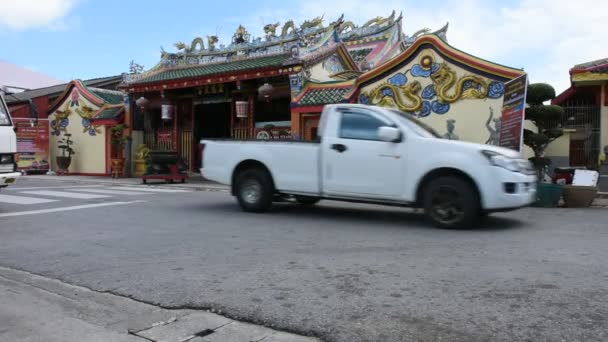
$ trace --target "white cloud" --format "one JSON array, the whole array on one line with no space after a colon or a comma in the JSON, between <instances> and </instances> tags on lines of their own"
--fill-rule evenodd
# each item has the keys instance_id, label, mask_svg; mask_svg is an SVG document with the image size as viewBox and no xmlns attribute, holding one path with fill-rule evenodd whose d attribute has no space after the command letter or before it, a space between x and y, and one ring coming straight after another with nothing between
<instances>
[{"instance_id":1,"label":"white cloud","mask_svg":"<svg viewBox=\"0 0 608 342\"><path fill-rule=\"evenodd\" d=\"M257 13L252 13L249 18L234 18L225 20L221 40L224 44L238 24L242 23L256 36L263 36L262 27L264 23L282 22L292 18L298 24L313 17L324 14L325 23L335 20L344 12L346 19L360 25L370 18L389 15L393 8L404 13L404 32L410 34L425 26L435 30L449 21L448 40L451 45L470 54L502 64L518 68L523 68L529 73L531 82L546 82L552 84L558 93L569 87L568 70L576 64L608 57L608 45L605 38L606 18L608 11L608 1L590 0L523 0L507 3L477 0L449 0L442 2L441 6L431 7L423 2L391 0L376 1L370 0L308 0L291 7L278 9L263 5Z\"/></svg>"},{"instance_id":2,"label":"white cloud","mask_svg":"<svg viewBox=\"0 0 608 342\"><path fill-rule=\"evenodd\" d=\"M0 27L5 27L9 29L18 31L39 28L62 29L66 27L66 17L80 0L6 0L1 2L0 17ZM71 22L68 19L67 23Z\"/></svg>"}]
</instances>

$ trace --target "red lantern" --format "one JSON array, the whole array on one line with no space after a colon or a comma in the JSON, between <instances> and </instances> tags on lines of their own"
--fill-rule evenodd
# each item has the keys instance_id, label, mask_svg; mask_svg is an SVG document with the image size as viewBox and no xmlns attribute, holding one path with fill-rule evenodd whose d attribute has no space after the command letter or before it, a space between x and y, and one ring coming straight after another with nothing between
<instances>
[{"instance_id":1,"label":"red lantern","mask_svg":"<svg viewBox=\"0 0 608 342\"><path fill-rule=\"evenodd\" d=\"M236 106L236 116L239 118L247 118L248 116L248 102L246 101L237 101L235 102Z\"/></svg>"}]
</instances>

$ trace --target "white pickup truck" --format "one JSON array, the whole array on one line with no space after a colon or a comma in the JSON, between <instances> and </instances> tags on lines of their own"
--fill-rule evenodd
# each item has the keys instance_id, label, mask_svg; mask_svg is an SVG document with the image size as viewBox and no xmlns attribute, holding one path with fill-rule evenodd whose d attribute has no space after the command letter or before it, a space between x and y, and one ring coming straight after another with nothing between
<instances>
[{"instance_id":1,"label":"white pickup truck","mask_svg":"<svg viewBox=\"0 0 608 342\"><path fill-rule=\"evenodd\" d=\"M268 210L273 202L290 199L309 206L323 199L403 206L422 208L433 223L440 227L453 228L473 226L481 216L494 211L505 211L527 206L536 199L536 176L530 162L521 158L517 152L493 146L441 139L432 129L410 115L394 110L379 107L351 104L326 105L323 111L319 127L319 136L316 142L284 141L235 141L201 140L204 147L201 173L206 179L230 185L243 211L262 212Z\"/></svg>"},{"instance_id":2,"label":"white pickup truck","mask_svg":"<svg viewBox=\"0 0 608 342\"><path fill-rule=\"evenodd\" d=\"M17 148L16 143L16 134L14 130L14 126L4 99L2 89L0 89L0 189L15 183L18 178L21 174L16 171L16 152Z\"/></svg>"}]
</instances>

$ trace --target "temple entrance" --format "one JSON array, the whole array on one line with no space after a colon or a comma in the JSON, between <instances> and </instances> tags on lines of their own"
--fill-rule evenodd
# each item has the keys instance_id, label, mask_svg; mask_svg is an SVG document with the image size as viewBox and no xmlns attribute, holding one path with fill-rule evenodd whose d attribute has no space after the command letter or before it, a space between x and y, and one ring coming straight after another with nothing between
<instances>
[{"instance_id":1,"label":"temple entrance","mask_svg":"<svg viewBox=\"0 0 608 342\"><path fill-rule=\"evenodd\" d=\"M194 140L197 147L201 139L229 139L231 136L231 113L230 102L220 102L216 103L207 103L195 104L194 109ZM195 153L193 169L197 171L201 164L201 156L198 150Z\"/></svg>"},{"instance_id":2,"label":"temple entrance","mask_svg":"<svg viewBox=\"0 0 608 342\"><path fill-rule=\"evenodd\" d=\"M231 111L229 102L224 102L222 103L200 104L195 106L194 112L195 118L194 122L195 126L195 137L201 139L208 138L213 139L230 138L230 132L231 122L230 115Z\"/></svg>"}]
</instances>

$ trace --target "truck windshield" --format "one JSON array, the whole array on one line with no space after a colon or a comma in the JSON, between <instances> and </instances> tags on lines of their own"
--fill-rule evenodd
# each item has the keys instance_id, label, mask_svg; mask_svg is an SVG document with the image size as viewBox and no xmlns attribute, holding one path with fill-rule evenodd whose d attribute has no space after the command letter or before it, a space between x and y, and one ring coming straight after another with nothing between
<instances>
[{"instance_id":1,"label":"truck windshield","mask_svg":"<svg viewBox=\"0 0 608 342\"><path fill-rule=\"evenodd\" d=\"M417 134L424 137L435 138L442 138L435 130L412 115L407 113L392 109L389 110L396 114L402 121L405 124Z\"/></svg>"},{"instance_id":2,"label":"truck windshield","mask_svg":"<svg viewBox=\"0 0 608 342\"><path fill-rule=\"evenodd\" d=\"M0 95L0 126L10 126L12 125L11 121L6 104L1 94Z\"/></svg>"}]
</instances>

